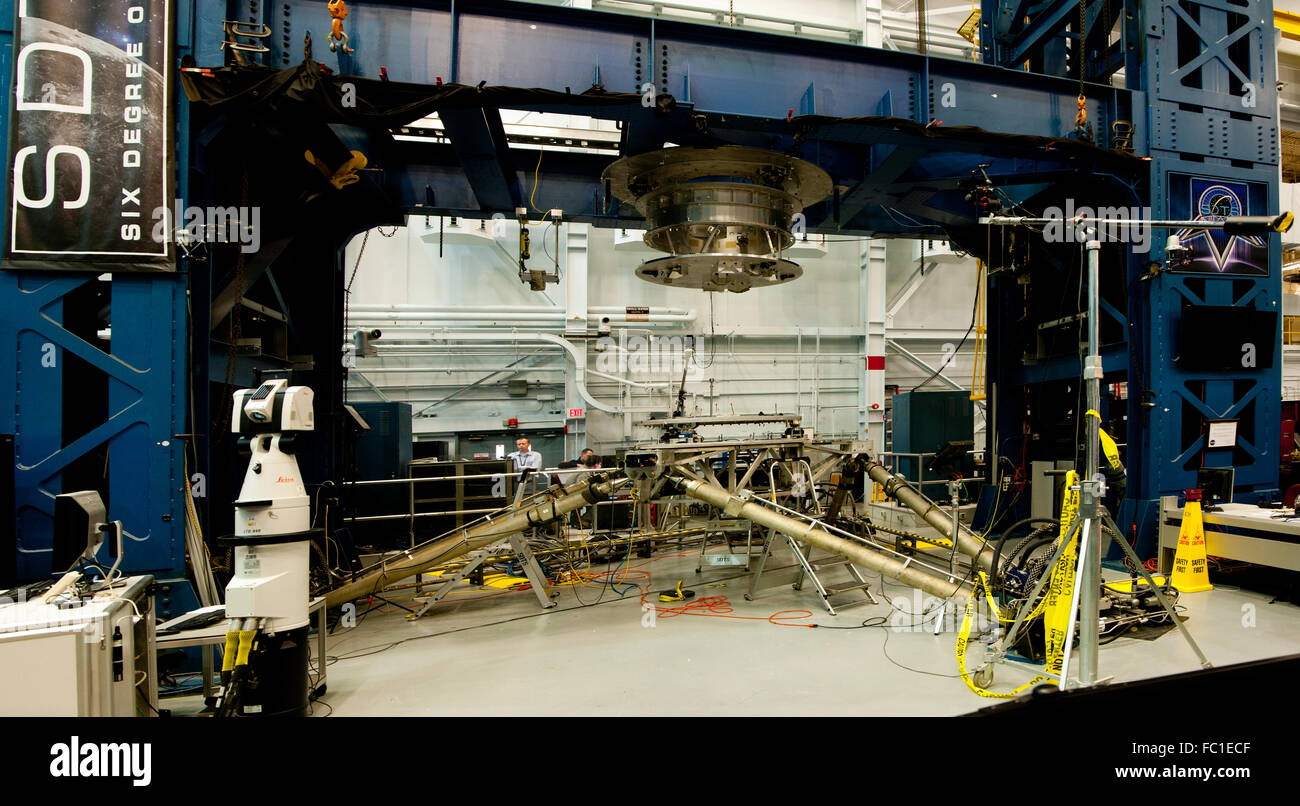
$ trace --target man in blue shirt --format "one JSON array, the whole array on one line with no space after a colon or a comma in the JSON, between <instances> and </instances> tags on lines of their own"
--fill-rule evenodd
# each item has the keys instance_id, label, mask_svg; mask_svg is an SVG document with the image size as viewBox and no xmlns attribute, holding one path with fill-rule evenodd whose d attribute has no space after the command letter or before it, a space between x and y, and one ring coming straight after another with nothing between
<instances>
[{"instance_id":1,"label":"man in blue shirt","mask_svg":"<svg viewBox=\"0 0 1300 806\"><path fill-rule=\"evenodd\" d=\"M535 471L540 471L542 467L542 457L539 453L531 449L530 441L523 436L516 440L517 451L508 454L508 458L514 460L514 467L516 471L521 471L527 468L531 468Z\"/></svg>"}]
</instances>

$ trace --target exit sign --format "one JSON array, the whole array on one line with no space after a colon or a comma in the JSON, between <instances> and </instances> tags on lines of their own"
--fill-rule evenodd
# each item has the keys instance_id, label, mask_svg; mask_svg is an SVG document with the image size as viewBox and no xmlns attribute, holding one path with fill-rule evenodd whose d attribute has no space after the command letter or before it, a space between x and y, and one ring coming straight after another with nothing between
<instances>
[{"instance_id":1,"label":"exit sign","mask_svg":"<svg viewBox=\"0 0 1300 806\"><path fill-rule=\"evenodd\" d=\"M568 408L568 419L577 419L584 418L585 414L585 409L581 408Z\"/></svg>"}]
</instances>

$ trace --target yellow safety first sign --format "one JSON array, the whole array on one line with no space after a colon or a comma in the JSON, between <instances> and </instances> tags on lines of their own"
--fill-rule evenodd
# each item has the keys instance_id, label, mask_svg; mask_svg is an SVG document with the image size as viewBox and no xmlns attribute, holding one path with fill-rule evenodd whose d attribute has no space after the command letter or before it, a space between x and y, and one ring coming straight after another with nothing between
<instances>
[{"instance_id":1,"label":"yellow safety first sign","mask_svg":"<svg viewBox=\"0 0 1300 806\"><path fill-rule=\"evenodd\" d=\"M1201 505L1190 493L1186 502L1175 555L1172 577L1172 584L1181 593L1191 593L1207 591L1213 588L1208 577L1207 555Z\"/></svg>"}]
</instances>

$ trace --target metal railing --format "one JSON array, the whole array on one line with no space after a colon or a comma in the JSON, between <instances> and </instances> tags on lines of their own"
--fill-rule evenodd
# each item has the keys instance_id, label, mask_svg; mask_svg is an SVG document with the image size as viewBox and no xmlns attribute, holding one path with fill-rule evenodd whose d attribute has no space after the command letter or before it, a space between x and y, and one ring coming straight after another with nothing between
<instances>
[{"instance_id":1,"label":"metal railing","mask_svg":"<svg viewBox=\"0 0 1300 806\"><path fill-rule=\"evenodd\" d=\"M351 516L343 518L343 522L352 523L371 521L398 520L410 520L418 518L461 515L488 514L513 508L509 502L500 507L473 509L437 511L427 512L408 512L390 515L362 516ZM615 499L595 502L594 506L610 506L629 505L633 502L629 499Z\"/></svg>"},{"instance_id":2,"label":"metal railing","mask_svg":"<svg viewBox=\"0 0 1300 806\"><path fill-rule=\"evenodd\" d=\"M344 482L341 487L395 484L409 484L432 481L446 481L480 479L492 479L516 477L523 476L522 472L511 472L457 475L414 477L394 479L367 480ZM533 471L532 475L539 473L550 475L555 473L570 474L589 474L609 471L608 469L596 468L544 468L539 471ZM473 460L477 461L494 461L492 460Z\"/></svg>"},{"instance_id":3,"label":"metal railing","mask_svg":"<svg viewBox=\"0 0 1300 806\"><path fill-rule=\"evenodd\" d=\"M344 517L341 521L348 523L406 520L412 522L418 518L469 515L484 515L512 508L508 497L502 496L503 505L496 507L415 512L415 496L408 496L408 509L404 513L360 516L355 515ZM501 479L522 477L523 473L519 471L493 473L452 475L352 481L341 484L341 488L389 485L412 485L423 482L437 482L450 483L467 480ZM566 474L564 484L568 485L587 475L608 471L600 468L544 468L529 474L531 478L539 478L538 473L549 476L555 474ZM630 505L630 498L596 502L596 506ZM534 495L544 489L539 486Z\"/></svg>"},{"instance_id":4,"label":"metal railing","mask_svg":"<svg viewBox=\"0 0 1300 806\"><path fill-rule=\"evenodd\" d=\"M695 6L657 0L592 0L592 9L644 16L673 19L743 29L782 33L797 36L862 45L865 37L863 28L772 16L724 8ZM895 50L901 45L912 51L919 51L915 14L885 10L880 13L879 21L884 47ZM978 50L973 43L960 36L956 29L930 26L925 35L927 50L942 49L968 58L974 56ZM773 31L771 26L778 26L789 31Z\"/></svg>"},{"instance_id":5,"label":"metal railing","mask_svg":"<svg viewBox=\"0 0 1300 806\"><path fill-rule=\"evenodd\" d=\"M1300 344L1300 316L1283 316L1283 345L1293 345Z\"/></svg>"},{"instance_id":6,"label":"metal railing","mask_svg":"<svg viewBox=\"0 0 1300 806\"><path fill-rule=\"evenodd\" d=\"M792 34L801 35L814 32L845 40L854 44L860 44L864 33L859 29L825 23L801 21L745 12L739 14L728 9L699 7L656 0L592 0L593 10L620 11L652 16L662 16L665 10L679 12L676 16L703 15L715 24L743 28L746 21L762 22L789 27ZM623 6L642 7L635 10ZM702 22L697 16L692 21Z\"/></svg>"}]
</instances>

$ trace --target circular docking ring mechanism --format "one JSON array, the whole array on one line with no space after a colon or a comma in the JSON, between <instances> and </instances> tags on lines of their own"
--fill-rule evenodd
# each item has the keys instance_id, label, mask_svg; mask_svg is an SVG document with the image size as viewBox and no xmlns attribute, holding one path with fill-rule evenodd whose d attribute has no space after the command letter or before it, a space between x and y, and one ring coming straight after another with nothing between
<instances>
[{"instance_id":1,"label":"circular docking ring mechanism","mask_svg":"<svg viewBox=\"0 0 1300 806\"><path fill-rule=\"evenodd\" d=\"M709 149L677 147L627 157L608 167L603 177L616 197L634 204L647 220L646 245L670 256L645 262L635 273L644 280L670 286L736 292L788 282L802 276L802 268L780 255L794 243L792 230L794 215L832 193L831 178L810 162L769 151L738 146L724 146Z\"/></svg>"}]
</instances>

